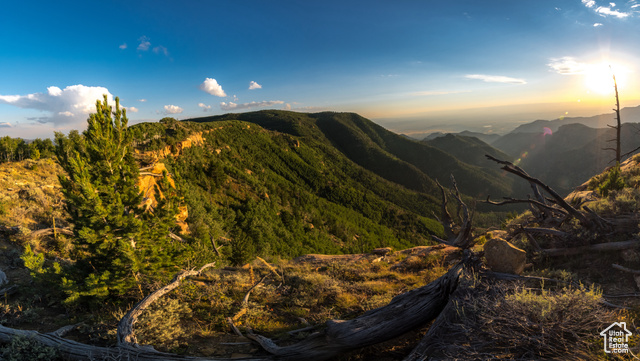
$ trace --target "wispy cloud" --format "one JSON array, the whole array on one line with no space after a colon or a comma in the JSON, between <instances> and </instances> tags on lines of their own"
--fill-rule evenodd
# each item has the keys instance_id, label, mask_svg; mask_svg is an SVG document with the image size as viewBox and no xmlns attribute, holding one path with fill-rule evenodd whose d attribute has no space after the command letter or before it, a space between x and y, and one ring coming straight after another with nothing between
<instances>
[{"instance_id":1,"label":"wispy cloud","mask_svg":"<svg viewBox=\"0 0 640 361\"><path fill-rule=\"evenodd\" d=\"M595 23L594 22L593 27L599 27L604 25L601 23Z\"/></svg>"},{"instance_id":2,"label":"wispy cloud","mask_svg":"<svg viewBox=\"0 0 640 361\"><path fill-rule=\"evenodd\" d=\"M1 123L0 124L0 128L10 128L13 126L9 123L7 122L3 122Z\"/></svg>"},{"instance_id":3,"label":"wispy cloud","mask_svg":"<svg viewBox=\"0 0 640 361\"><path fill-rule=\"evenodd\" d=\"M577 60L574 57L567 56L559 58L551 58L549 63L547 64L551 69L559 74L566 75L571 75L584 74L588 67L586 63L581 62Z\"/></svg>"},{"instance_id":4,"label":"wispy cloud","mask_svg":"<svg viewBox=\"0 0 640 361\"><path fill-rule=\"evenodd\" d=\"M588 8L592 8L596 6L596 4L594 0L581 0L582 3Z\"/></svg>"},{"instance_id":5,"label":"wispy cloud","mask_svg":"<svg viewBox=\"0 0 640 361\"><path fill-rule=\"evenodd\" d=\"M251 81L249 84L249 90L260 89L263 87L255 81Z\"/></svg>"},{"instance_id":6,"label":"wispy cloud","mask_svg":"<svg viewBox=\"0 0 640 361\"><path fill-rule=\"evenodd\" d=\"M239 104L232 102L221 102L219 107L223 110L239 110L252 108L267 107L275 105L284 104L284 101L275 100L277 101L268 101L254 102Z\"/></svg>"},{"instance_id":7,"label":"wispy cloud","mask_svg":"<svg viewBox=\"0 0 640 361\"><path fill-rule=\"evenodd\" d=\"M26 109L33 109L49 113L49 116L37 117L31 119L36 119L40 123L53 123L57 125L65 124L80 123L84 122L90 113L95 112L95 105L97 100L102 100L105 93L109 102L113 104L113 97L106 87L92 87L79 84L77 85L68 86L63 89L53 86L48 87L46 93L35 93L24 95L0 95L0 103L12 105Z\"/></svg>"},{"instance_id":8,"label":"wispy cloud","mask_svg":"<svg viewBox=\"0 0 640 361\"><path fill-rule=\"evenodd\" d=\"M137 108L132 106L130 107L126 107L126 108L128 112L136 113L140 110Z\"/></svg>"},{"instance_id":9,"label":"wispy cloud","mask_svg":"<svg viewBox=\"0 0 640 361\"><path fill-rule=\"evenodd\" d=\"M497 83L520 84L527 84L526 80L518 78L514 78L505 76L490 75L480 74L472 74L464 76L466 77L464 78L479 80L486 82Z\"/></svg>"},{"instance_id":10,"label":"wispy cloud","mask_svg":"<svg viewBox=\"0 0 640 361\"><path fill-rule=\"evenodd\" d=\"M157 54L162 54L166 56L169 56L169 53L166 47L162 46L157 46L153 48L153 52Z\"/></svg>"},{"instance_id":11,"label":"wispy cloud","mask_svg":"<svg viewBox=\"0 0 640 361\"><path fill-rule=\"evenodd\" d=\"M166 115L167 114L179 114L183 112L183 108L173 105L165 105L164 107Z\"/></svg>"},{"instance_id":12,"label":"wispy cloud","mask_svg":"<svg viewBox=\"0 0 640 361\"><path fill-rule=\"evenodd\" d=\"M471 91L420 91L418 92L414 92L407 94L410 96L430 96L443 95L452 94L467 93Z\"/></svg>"},{"instance_id":13,"label":"wispy cloud","mask_svg":"<svg viewBox=\"0 0 640 361\"><path fill-rule=\"evenodd\" d=\"M139 43L137 50L142 51L147 51L150 49L151 45L151 44L148 37L147 36L143 36L138 39Z\"/></svg>"},{"instance_id":14,"label":"wispy cloud","mask_svg":"<svg viewBox=\"0 0 640 361\"><path fill-rule=\"evenodd\" d=\"M200 85L200 89L212 95L219 97L224 97L228 96L226 94L222 88L214 78L206 78L204 82Z\"/></svg>"},{"instance_id":15,"label":"wispy cloud","mask_svg":"<svg viewBox=\"0 0 640 361\"><path fill-rule=\"evenodd\" d=\"M122 50L127 49L127 45L128 44L124 43L120 45L119 48L120 49Z\"/></svg>"},{"instance_id":16,"label":"wispy cloud","mask_svg":"<svg viewBox=\"0 0 640 361\"><path fill-rule=\"evenodd\" d=\"M143 98L142 99L138 99L139 102L145 102L148 100Z\"/></svg>"},{"instance_id":17,"label":"wispy cloud","mask_svg":"<svg viewBox=\"0 0 640 361\"><path fill-rule=\"evenodd\" d=\"M198 106L203 109L204 112L206 112L210 110L211 109L211 105L207 105L203 103L199 103Z\"/></svg>"}]
</instances>

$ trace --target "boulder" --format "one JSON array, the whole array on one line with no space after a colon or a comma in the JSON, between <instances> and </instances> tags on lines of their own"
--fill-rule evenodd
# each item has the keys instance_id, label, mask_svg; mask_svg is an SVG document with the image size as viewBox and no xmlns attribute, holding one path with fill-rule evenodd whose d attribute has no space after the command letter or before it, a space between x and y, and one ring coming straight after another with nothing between
<instances>
[{"instance_id":1,"label":"boulder","mask_svg":"<svg viewBox=\"0 0 640 361\"><path fill-rule=\"evenodd\" d=\"M522 273L525 267L526 261L526 253L525 251L514 246L502 238L492 238L484 244L484 253L487 265L492 271L497 272L514 274L518 275Z\"/></svg>"}]
</instances>

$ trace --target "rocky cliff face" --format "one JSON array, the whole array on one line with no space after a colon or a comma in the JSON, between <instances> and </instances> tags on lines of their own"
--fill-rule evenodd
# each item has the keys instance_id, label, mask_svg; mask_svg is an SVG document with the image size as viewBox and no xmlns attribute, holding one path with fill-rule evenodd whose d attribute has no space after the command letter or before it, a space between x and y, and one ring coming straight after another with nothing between
<instances>
[{"instance_id":1,"label":"rocky cliff face","mask_svg":"<svg viewBox=\"0 0 640 361\"><path fill-rule=\"evenodd\" d=\"M134 150L136 158L150 165L140 169L140 175L138 183L141 192L144 196L144 205L147 210L152 210L157 204L157 200L164 197L159 181L163 178L163 173L167 172L168 180L171 186L175 188L175 184L173 179L162 160L169 157L177 157L181 155L184 149L196 146L202 146L204 143L204 135L216 129L213 129L191 134L184 140L156 151L141 152L138 149ZM188 217L188 210L186 206L180 206L179 213L176 217L177 224L181 229L181 233L186 234L190 232L186 221Z\"/></svg>"}]
</instances>

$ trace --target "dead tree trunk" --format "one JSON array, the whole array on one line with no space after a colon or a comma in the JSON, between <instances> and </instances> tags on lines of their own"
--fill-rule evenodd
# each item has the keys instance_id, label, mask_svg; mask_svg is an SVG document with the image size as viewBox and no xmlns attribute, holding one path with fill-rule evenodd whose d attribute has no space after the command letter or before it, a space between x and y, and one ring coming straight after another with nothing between
<instances>
[{"instance_id":1,"label":"dead tree trunk","mask_svg":"<svg viewBox=\"0 0 640 361\"><path fill-rule=\"evenodd\" d=\"M257 342L267 351L276 356L278 360L325 360L347 351L382 342L403 334L436 318L447 304L450 294L456 289L464 262L460 262L441 277L425 286L397 296L386 306L369 311L359 317L348 321L332 320L326 323L327 327L324 331L315 333L297 344L282 347L278 346L270 339L259 335L251 334L246 336Z\"/></svg>"},{"instance_id":2,"label":"dead tree trunk","mask_svg":"<svg viewBox=\"0 0 640 361\"><path fill-rule=\"evenodd\" d=\"M272 340L258 335L251 334L248 336L257 342L272 355L240 358L233 359L243 361L306 360L325 360L341 353L358 348L386 341L416 328L437 317L448 302L450 294L456 289L463 266L466 261L462 261L441 277L425 286L397 296L386 306L366 312L361 316L348 321L332 320L327 322L327 327L324 331L315 333L299 343L289 346L279 347ZM133 359L141 361L175 361L179 360L202 361L220 361L228 359L192 357L159 352L150 347L137 345L133 329L138 316L153 302L174 289L187 277L197 275L212 264L207 264L197 271L187 271L177 275L171 283L147 296L125 315L118 325L117 335L118 345L112 348L87 345L60 337L56 331L44 334L36 331L11 329L0 325L0 343L7 343L17 336L27 337L46 346L57 349L64 358L71 360L83 360Z\"/></svg>"},{"instance_id":3,"label":"dead tree trunk","mask_svg":"<svg viewBox=\"0 0 640 361\"><path fill-rule=\"evenodd\" d=\"M451 179L453 190L449 191L456 200L458 209L457 216L460 223L458 230L454 230L455 226L454 222L447 209L448 200L446 191L442 185L436 181L440 189L442 194L441 217L440 222L443 226L446 239L441 239L435 236L431 236L434 240L451 246L458 247L462 249L466 249L472 246L473 237L472 234L472 225L473 213L470 214L468 206L463 202L454 177L452 174Z\"/></svg>"}]
</instances>

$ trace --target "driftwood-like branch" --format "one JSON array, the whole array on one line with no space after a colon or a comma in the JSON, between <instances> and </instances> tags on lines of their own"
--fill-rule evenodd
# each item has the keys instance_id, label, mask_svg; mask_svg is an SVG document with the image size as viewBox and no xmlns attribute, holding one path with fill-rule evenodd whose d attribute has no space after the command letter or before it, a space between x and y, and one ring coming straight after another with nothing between
<instances>
[{"instance_id":1,"label":"driftwood-like branch","mask_svg":"<svg viewBox=\"0 0 640 361\"><path fill-rule=\"evenodd\" d=\"M564 215L569 214L563 209L554 207L545 203L542 203L536 200L532 199L516 199L509 197L503 197L504 201L498 202L490 200L490 196L487 196L487 199L483 202L485 203L499 206L509 204L518 204L525 203L537 206L537 207L541 208L557 213Z\"/></svg>"},{"instance_id":2,"label":"driftwood-like branch","mask_svg":"<svg viewBox=\"0 0 640 361\"><path fill-rule=\"evenodd\" d=\"M52 333L40 333L36 331L13 329L0 325L0 343L9 343L13 337L23 337L31 339L44 345L45 346L55 348L64 359L81 361L100 360L126 360L149 361L229 361L229 359L197 357L191 357L154 351L142 348L135 348L127 346L109 347L92 346L63 338ZM235 361L274 361L274 357L266 356L261 357L248 357L233 359Z\"/></svg>"},{"instance_id":3,"label":"driftwood-like branch","mask_svg":"<svg viewBox=\"0 0 640 361\"><path fill-rule=\"evenodd\" d=\"M35 238L47 235L52 235L55 233L59 234L63 234L73 236L73 233L74 234L72 230L68 228L45 228L47 229L42 229L31 232L30 235L31 237Z\"/></svg>"},{"instance_id":4,"label":"driftwood-like branch","mask_svg":"<svg viewBox=\"0 0 640 361\"><path fill-rule=\"evenodd\" d=\"M549 228L527 227L522 227L516 230L516 234L520 232L531 233L545 234L565 238L570 237L569 233Z\"/></svg>"},{"instance_id":5,"label":"driftwood-like branch","mask_svg":"<svg viewBox=\"0 0 640 361\"><path fill-rule=\"evenodd\" d=\"M576 255L588 252L607 251L615 251L628 249L638 247L640 247L640 240L636 239L634 240L624 241L620 242L604 243L597 244L586 246L571 248L559 248L549 249L543 250L543 254L551 257L564 256Z\"/></svg>"},{"instance_id":6,"label":"driftwood-like branch","mask_svg":"<svg viewBox=\"0 0 640 361\"><path fill-rule=\"evenodd\" d=\"M180 285L181 281L190 276L196 276L202 273L207 268L214 266L216 263L210 263L205 265L198 270L185 271L175 276L173 280L167 285L160 289L155 291L147 296L133 307L119 322L117 328L117 342L119 346L126 345L130 345L135 348L139 348L134 332L134 326L142 312L155 301L176 288Z\"/></svg>"},{"instance_id":7,"label":"driftwood-like branch","mask_svg":"<svg viewBox=\"0 0 640 361\"><path fill-rule=\"evenodd\" d=\"M485 157L495 162L504 166L502 169L506 169L504 167L509 167L518 173L515 175L521 174L527 177L530 177L527 172L518 166L508 161L500 160L490 155L486 154L485 153ZM543 195L539 190L536 183L529 182L533 193L536 200L542 204L546 204L546 199Z\"/></svg>"},{"instance_id":8,"label":"driftwood-like branch","mask_svg":"<svg viewBox=\"0 0 640 361\"><path fill-rule=\"evenodd\" d=\"M469 248L473 240L472 233L472 224L473 214L470 214L468 207L461 198L454 176L451 174L451 180L453 189L450 194L457 200L458 213L457 216L461 223L457 232L454 232L454 223L446 207L447 205L447 198L445 189L438 183L437 184L441 190L443 199L442 202L442 220L439 221L443 224L446 240L432 235L432 238L437 241L448 245L465 249Z\"/></svg>"},{"instance_id":9,"label":"driftwood-like branch","mask_svg":"<svg viewBox=\"0 0 640 361\"><path fill-rule=\"evenodd\" d=\"M629 273L640 275L640 270L636 270L632 269L616 264L612 264L612 267L619 270Z\"/></svg>"},{"instance_id":10,"label":"driftwood-like branch","mask_svg":"<svg viewBox=\"0 0 640 361\"><path fill-rule=\"evenodd\" d=\"M436 185L440 188L441 192L442 199L441 206L441 217L437 220L443 225L444 229L445 238L448 240L455 239L456 235L453 231L454 223L452 218L447 208L448 200L445 188L436 180Z\"/></svg>"},{"instance_id":11,"label":"driftwood-like branch","mask_svg":"<svg viewBox=\"0 0 640 361\"><path fill-rule=\"evenodd\" d=\"M557 205L566 210L568 214L575 218L585 227L590 227L593 225L586 216L566 202L561 196L550 187L538 179L530 176L520 168L507 161L503 161L489 155L486 155L487 158L503 165L502 169L526 180L532 185L535 185L541 188L551 196Z\"/></svg>"},{"instance_id":12,"label":"driftwood-like branch","mask_svg":"<svg viewBox=\"0 0 640 361\"><path fill-rule=\"evenodd\" d=\"M250 333L246 336L259 343L267 351L276 356L278 360L325 360L347 351L385 341L403 334L410 330L420 326L437 317L448 302L450 294L456 289L464 262L460 262L441 277L425 286L397 296L386 306L369 311L359 317L348 321L332 320L326 323L327 327L324 331L314 333L301 342L288 346L278 347L271 339Z\"/></svg>"}]
</instances>

